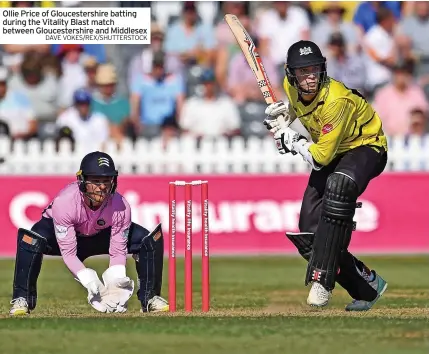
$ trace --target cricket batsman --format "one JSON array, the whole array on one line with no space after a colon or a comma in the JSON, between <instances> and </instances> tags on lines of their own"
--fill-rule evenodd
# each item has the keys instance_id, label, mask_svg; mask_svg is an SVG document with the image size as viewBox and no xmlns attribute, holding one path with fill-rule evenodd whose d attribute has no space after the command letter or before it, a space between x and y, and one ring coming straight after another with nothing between
<instances>
[{"instance_id":1,"label":"cricket batsman","mask_svg":"<svg viewBox=\"0 0 429 354\"><path fill-rule=\"evenodd\" d=\"M43 255L62 256L64 263L73 275L88 292L88 301L97 311L109 313L126 311L128 301L134 290L134 283L126 274L126 254L132 254L134 259L138 276L138 285L137 296L141 303L141 312L153 312L168 311L169 307L167 301L160 296L162 280L164 242L160 223L152 232L131 221L131 212L129 204L121 194L117 192L118 174L111 156L103 152L95 151L86 155L81 162L76 181L67 185L43 211L41 219L29 230L19 229L17 239L17 250L10 315L16 316L29 314L36 307L37 297L37 281L41 268ZM109 267L102 275L103 283L94 270L86 267L82 261L94 255L110 255Z\"/></svg>"},{"instance_id":2,"label":"cricket batsman","mask_svg":"<svg viewBox=\"0 0 429 354\"><path fill-rule=\"evenodd\" d=\"M310 41L300 41L293 44L288 50L285 69L284 89L289 102L277 102L268 106L265 112L267 117L264 123L273 134L278 149L281 154L291 153L298 154L311 165L312 169L303 198L299 221L299 233L285 233L308 263L305 279L305 285L312 284L307 300L308 305L320 307L327 306L336 282L342 286L354 300L345 307L347 311L368 311L386 290L387 282L349 252L348 248L355 225L353 219L356 208L361 206L356 200L365 190L371 180L381 174L387 164L387 142L380 117L360 93L327 76L326 59L317 45ZM312 141L308 140L288 125L297 118L308 131Z\"/></svg>"}]
</instances>

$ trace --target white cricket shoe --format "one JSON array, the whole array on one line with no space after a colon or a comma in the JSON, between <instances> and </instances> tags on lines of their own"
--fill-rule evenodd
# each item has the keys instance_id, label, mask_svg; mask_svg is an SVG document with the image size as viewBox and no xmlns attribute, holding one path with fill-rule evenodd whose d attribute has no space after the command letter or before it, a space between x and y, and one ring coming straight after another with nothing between
<instances>
[{"instance_id":1,"label":"white cricket shoe","mask_svg":"<svg viewBox=\"0 0 429 354\"><path fill-rule=\"evenodd\" d=\"M12 316L21 316L29 314L30 312L28 308L28 304L25 298L21 297L14 299L9 303L12 304L12 307L9 314Z\"/></svg>"},{"instance_id":2,"label":"white cricket shoe","mask_svg":"<svg viewBox=\"0 0 429 354\"><path fill-rule=\"evenodd\" d=\"M312 286L307 299L307 304L311 306L322 307L327 305L332 295L332 293L331 292L326 290L321 284L317 282L312 282Z\"/></svg>"},{"instance_id":3,"label":"white cricket shoe","mask_svg":"<svg viewBox=\"0 0 429 354\"><path fill-rule=\"evenodd\" d=\"M149 300L147 307L145 310L141 309L141 312L168 312L169 310L169 305L167 301L165 299L160 296L155 296Z\"/></svg>"}]
</instances>

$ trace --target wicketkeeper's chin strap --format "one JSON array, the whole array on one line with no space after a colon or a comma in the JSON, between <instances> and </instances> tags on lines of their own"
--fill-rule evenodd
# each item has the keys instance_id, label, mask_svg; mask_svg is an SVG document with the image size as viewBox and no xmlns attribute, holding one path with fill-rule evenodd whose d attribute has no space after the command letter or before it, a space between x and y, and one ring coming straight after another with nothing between
<instances>
[{"instance_id":1,"label":"wicketkeeper's chin strap","mask_svg":"<svg viewBox=\"0 0 429 354\"><path fill-rule=\"evenodd\" d=\"M314 161L313 157L309 150L309 148L313 143L309 142L305 139L302 139L298 141L293 143L293 149L302 156L305 161L309 163L314 170L320 170L323 166Z\"/></svg>"}]
</instances>

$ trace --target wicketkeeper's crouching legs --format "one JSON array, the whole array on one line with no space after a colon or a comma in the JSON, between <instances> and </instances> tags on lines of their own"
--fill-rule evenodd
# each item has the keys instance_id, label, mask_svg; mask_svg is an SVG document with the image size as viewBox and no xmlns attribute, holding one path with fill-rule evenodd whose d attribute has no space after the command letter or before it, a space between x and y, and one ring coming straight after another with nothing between
<instances>
[{"instance_id":1,"label":"wicketkeeper's crouching legs","mask_svg":"<svg viewBox=\"0 0 429 354\"><path fill-rule=\"evenodd\" d=\"M42 217L38 222L34 224L31 230L19 229L17 237L17 249L14 276L12 302L13 306L10 313L13 315L22 315L28 313L36 307L37 301L37 281L41 268L44 254L49 255L60 255L60 251L56 239L52 220L47 218Z\"/></svg>"},{"instance_id":2,"label":"wicketkeeper's crouching legs","mask_svg":"<svg viewBox=\"0 0 429 354\"><path fill-rule=\"evenodd\" d=\"M18 232L17 251L14 276L13 299L25 299L28 307L22 306L17 310L20 314L24 314L36 307L37 297L37 279L40 273L43 258L43 254L49 249L47 239L31 231L20 228Z\"/></svg>"},{"instance_id":3,"label":"wicketkeeper's crouching legs","mask_svg":"<svg viewBox=\"0 0 429 354\"><path fill-rule=\"evenodd\" d=\"M136 269L138 276L138 288L137 295L142 305L142 312L153 311L168 311L168 304L161 296L163 266L164 250L164 240L161 225L160 224L151 232L137 224L133 223L130 229L129 250L136 262Z\"/></svg>"},{"instance_id":4,"label":"wicketkeeper's crouching legs","mask_svg":"<svg viewBox=\"0 0 429 354\"><path fill-rule=\"evenodd\" d=\"M25 314L34 309L37 302L37 281L39 276L44 255L61 256L55 233L52 219L42 218L29 230L19 229L17 240L17 251L14 277L11 315ZM136 261L139 288L137 294L142 306L142 311L168 311L168 303L160 297L162 281L163 261L163 237L160 223L152 232L133 222L130 228L128 244L128 251ZM77 237L77 257L82 261L89 257L97 255L109 255L111 228L106 228L94 236L88 237Z\"/></svg>"}]
</instances>

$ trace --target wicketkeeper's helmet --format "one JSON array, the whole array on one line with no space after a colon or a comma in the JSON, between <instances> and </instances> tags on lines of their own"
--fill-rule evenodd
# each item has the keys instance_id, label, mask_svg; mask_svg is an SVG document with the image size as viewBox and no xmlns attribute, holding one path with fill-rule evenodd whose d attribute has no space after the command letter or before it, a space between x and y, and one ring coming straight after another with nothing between
<instances>
[{"instance_id":1,"label":"wicketkeeper's helmet","mask_svg":"<svg viewBox=\"0 0 429 354\"><path fill-rule=\"evenodd\" d=\"M87 193L86 186L86 177L90 176L101 177L112 177L112 182L111 187L108 193L111 194L115 193L117 186L117 181L118 171L116 170L114 162L110 155L106 153L98 151L96 151L88 154L82 159L79 170L76 175L79 184L79 188L83 193Z\"/></svg>"}]
</instances>

